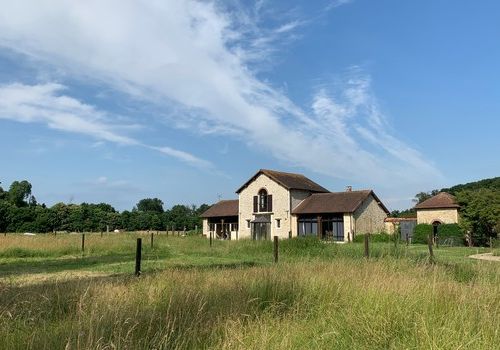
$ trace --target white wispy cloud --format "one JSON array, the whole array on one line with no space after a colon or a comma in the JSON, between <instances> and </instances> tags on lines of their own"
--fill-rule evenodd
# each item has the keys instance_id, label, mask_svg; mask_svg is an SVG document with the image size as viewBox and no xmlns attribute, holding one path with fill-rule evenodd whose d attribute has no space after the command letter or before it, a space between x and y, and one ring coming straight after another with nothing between
<instances>
[{"instance_id":1,"label":"white wispy cloud","mask_svg":"<svg viewBox=\"0 0 500 350\"><path fill-rule=\"evenodd\" d=\"M354 1L352 0L333 0L326 6L326 10L328 11L336 8L340 6L348 4Z\"/></svg>"},{"instance_id":2,"label":"white wispy cloud","mask_svg":"<svg viewBox=\"0 0 500 350\"><path fill-rule=\"evenodd\" d=\"M228 12L213 2L188 0L149 1L95 0L85 2L56 0L20 1L0 1L0 46L31 57L45 64L63 69L73 76L97 81L150 103L165 111L165 118L172 118L177 125L205 132L223 133L268 152L286 163L336 177L355 180L361 183L390 186L424 183L439 175L439 171L417 151L392 134L371 90L369 77L357 72L344 80L340 93L324 88L314 92L310 107L298 106L283 93L258 77L259 61L265 61L278 37L294 33L302 22L287 20L272 31L260 31L252 16L240 11ZM167 147L155 147L161 152L193 164L204 165L206 161ZM101 139L113 139L117 142L136 142L103 128ZM350 1L338 0L329 4L333 9Z\"/></svg>"},{"instance_id":3,"label":"white wispy cloud","mask_svg":"<svg viewBox=\"0 0 500 350\"><path fill-rule=\"evenodd\" d=\"M65 86L53 83L34 85L28 85L17 83L0 85L0 119L8 119L25 123L42 123L53 129L84 134L111 142L132 145L138 142L126 136L119 135L113 131L114 126L106 123L104 113L87 104L82 103L76 99L60 94Z\"/></svg>"},{"instance_id":4,"label":"white wispy cloud","mask_svg":"<svg viewBox=\"0 0 500 350\"><path fill-rule=\"evenodd\" d=\"M159 147L147 145L131 137L122 135L117 131L135 129L138 125L116 124L111 121L112 117L106 113L88 104L83 103L76 99L62 94L66 88L60 84L52 83L33 85L28 85L17 83L0 85L0 119L7 119L24 123L37 123L44 124L53 129L82 134L98 139L92 146L97 147L104 141L125 145L147 147L194 166L206 169L212 169L213 165L208 161L203 160L189 153L168 147Z\"/></svg>"}]
</instances>

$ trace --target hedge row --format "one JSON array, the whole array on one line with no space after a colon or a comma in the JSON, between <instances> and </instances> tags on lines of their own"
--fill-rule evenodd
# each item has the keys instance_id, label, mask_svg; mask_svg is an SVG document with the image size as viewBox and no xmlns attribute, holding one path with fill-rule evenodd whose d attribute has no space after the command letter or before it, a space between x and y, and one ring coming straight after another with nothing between
<instances>
[{"instance_id":1,"label":"hedge row","mask_svg":"<svg viewBox=\"0 0 500 350\"><path fill-rule=\"evenodd\" d=\"M437 236L440 241L443 241L450 238L460 241L464 240L464 233L458 224L442 224L438 226ZM415 228L412 238L412 243L419 243L426 244L430 234L433 234L433 225L429 224L418 224Z\"/></svg>"}]
</instances>

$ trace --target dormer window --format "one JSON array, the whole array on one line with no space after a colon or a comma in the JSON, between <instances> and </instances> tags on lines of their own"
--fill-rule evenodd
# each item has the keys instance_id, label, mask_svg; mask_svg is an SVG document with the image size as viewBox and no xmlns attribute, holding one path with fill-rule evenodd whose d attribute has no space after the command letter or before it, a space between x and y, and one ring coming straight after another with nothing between
<instances>
[{"instance_id":1,"label":"dormer window","mask_svg":"<svg viewBox=\"0 0 500 350\"><path fill-rule=\"evenodd\" d=\"M269 195L265 189L261 189L258 193L258 195L253 197L254 201L254 212L271 212L272 210L272 195Z\"/></svg>"}]
</instances>

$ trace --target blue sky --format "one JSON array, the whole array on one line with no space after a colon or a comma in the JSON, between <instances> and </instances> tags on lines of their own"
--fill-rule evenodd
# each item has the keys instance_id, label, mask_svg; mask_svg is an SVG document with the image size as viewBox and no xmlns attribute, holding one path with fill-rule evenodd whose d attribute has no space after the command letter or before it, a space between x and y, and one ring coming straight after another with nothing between
<instances>
[{"instance_id":1,"label":"blue sky","mask_svg":"<svg viewBox=\"0 0 500 350\"><path fill-rule=\"evenodd\" d=\"M414 193L499 175L500 85L500 2L370 0L304 1L96 1L0 1L0 180L4 189L14 180L28 179L38 200L51 205L57 202L108 202L120 210L131 209L142 197L160 197L167 205L212 203L220 197L235 198L234 191L260 167L302 173L335 192L349 184L358 189L373 188L390 209L409 207Z\"/></svg>"}]
</instances>

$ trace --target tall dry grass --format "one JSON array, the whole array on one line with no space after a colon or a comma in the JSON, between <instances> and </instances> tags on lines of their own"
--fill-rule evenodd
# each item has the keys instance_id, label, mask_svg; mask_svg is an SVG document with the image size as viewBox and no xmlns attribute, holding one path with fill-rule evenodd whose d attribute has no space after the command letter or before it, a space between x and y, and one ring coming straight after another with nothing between
<instances>
[{"instance_id":1,"label":"tall dry grass","mask_svg":"<svg viewBox=\"0 0 500 350\"><path fill-rule=\"evenodd\" d=\"M116 277L71 280L29 285L0 285L0 348L8 349L309 349L494 349L500 344L500 276L491 277L491 265L472 265L476 275L472 282L459 282L446 266L418 264L411 260L386 258L374 261L346 258L337 258L327 261L312 259L269 266L229 269L172 269L138 278Z\"/></svg>"}]
</instances>

